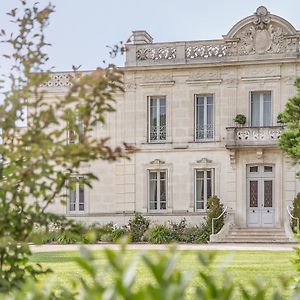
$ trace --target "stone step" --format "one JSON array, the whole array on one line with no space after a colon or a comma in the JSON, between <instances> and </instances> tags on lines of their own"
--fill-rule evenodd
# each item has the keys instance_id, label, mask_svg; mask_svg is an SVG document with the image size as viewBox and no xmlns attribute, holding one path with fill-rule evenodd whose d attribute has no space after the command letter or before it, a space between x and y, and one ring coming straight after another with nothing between
<instances>
[{"instance_id":1,"label":"stone step","mask_svg":"<svg viewBox=\"0 0 300 300\"><path fill-rule=\"evenodd\" d=\"M252 232L284 232L284 229L282 228L258 228L253 227L249 228L233 228L229 230L232 231L237 231L250 232L254 231Z\"/></svg>"},{"instance_id":2,"label":"stone step","mask_svg":"<svg viewBox=\"0 0 300 300\"><path fill-rule=\"evenodd\" d=\"M284 228L237 228L235 227L230 229L228 233L223 236L218 242L225 243L291 243L287 237Z\"/></svg>"},{"instance_id":3,"label":"stone step","mask_svg":"<svg viewBox=\"0 0 300 300\"><path fill-rule=\"evenodd\" d=\"M228 234L224 236L226 237L224 238L241 238L246 239L244 238L251 239L274 239L287 238L286 235L234 235Z\"/></svg>"},{"instance_id":4,"label":"stone step","mask_svg":"<svg viewBox=\"0 0 300 300\"><path fill-rule=\"evenodd\" d=\"M228 239L225 239L219 242L222 243L257 243L263 244L270 243L295 243L293 242L292 242L287 239L277 239L271 240L273 239L268 240L264 239L239 239L232 238Z\"/></svg>"},{"instance_id":5,"label":"stone step","mask_svg":"<svg viewBox=\"0 0 300 300\"><path fill-rule=\"evenodd\" d=\"M269 232L270 233L262 232L250 232L252 233L244 232L230 232L230 235L235 236L239 235L244 236L286 236L285 232L275 232L277 233L271 232L273 233Z\"/></svg>"}]
</instances>

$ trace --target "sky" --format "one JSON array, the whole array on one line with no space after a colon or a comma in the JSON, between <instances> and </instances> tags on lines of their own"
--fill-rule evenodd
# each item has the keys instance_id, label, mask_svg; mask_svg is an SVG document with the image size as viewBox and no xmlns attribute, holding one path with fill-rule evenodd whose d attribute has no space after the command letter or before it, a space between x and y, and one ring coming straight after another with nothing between
<instances>
[{"instance_id":1,"label":"sky","mask_svg":"<svg viewBox=\"0 0 300 300\"><path fill-rule=\"evenodd\" d=\"M56 7L56 12L53 14L46 32L46 40L52 44L48 51L50 58L49 64L54 67L56 71L70 71L72 65L82 65L81 70L91 70L102 65L103 60L122 66L124 62L124 56L113 60L109 58L107 45L113 45L121 41L126 41L134 30L145 30L154 38L154 42L212 39L218 39L228 32L233 25L243 18L253 14L258 6L263 5L273 14L281 16L290 22L296 29L300 30L300 0L266 0L262 1L254 0L216 0L212 1L192 0L187 1L181 0L154 0L150 1L140 0L111 0L107 1L101 0L51 0ZM12 8L20 6L19 1L15 0L0 0L0 28L13 29L5 13ZM7 71L7 64L0 57L0 72ZM0 46L0 55L6 49ZM40 0L47 5L48 1ZM28 4L35 1L28 0Z\"/></svg>"}]
</instances>

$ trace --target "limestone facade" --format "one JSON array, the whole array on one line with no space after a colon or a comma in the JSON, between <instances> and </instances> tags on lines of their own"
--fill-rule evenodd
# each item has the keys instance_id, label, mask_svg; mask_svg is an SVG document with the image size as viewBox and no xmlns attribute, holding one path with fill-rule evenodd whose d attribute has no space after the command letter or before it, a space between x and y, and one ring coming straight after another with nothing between
<instances>
[{"instance_id":1,"label":"limestone facade","mask_svg":"<svg viewBox=\"0 0 300 300\"><path fill-rule=\"evenodd\" d=\"M278 139L283 128L277 121L277 114L282 111L287 100L295 95L294 80L300 73L300 33L288 22L280 17L270 14L265 7L259 7L255 14L240 21L220 40L162 43L153 43L152 37L145 31L133 31L132 41L126 45L126 60L124 68L125 93L117 96L116 112L107 116L107 125L95 127L94 136L110 136L113 146L125 141L134 145L140 150L127 161L122 161L112 164L100 161L83 167L99 175L100 179L91 190L84 188L84 209L72 211L67 207L58 204L52 205L51 210L90 223L126 223L135 211L140 212L157 222L178 221L185 217L189 223L199 224L206 214L206 202L209 195L217 195L233 217L235 224L240 227L282 227L287 221L286 206L290 205L296 193L300 191L300 185L295 175L298 167L292 164L277 147ZM53 73L51 81L45 84L49 98L64 94L69 84L69 73ZM237 114L243 114L246 118L246 124L237 124L233 120Z\"/></svg>"}]
</instances>

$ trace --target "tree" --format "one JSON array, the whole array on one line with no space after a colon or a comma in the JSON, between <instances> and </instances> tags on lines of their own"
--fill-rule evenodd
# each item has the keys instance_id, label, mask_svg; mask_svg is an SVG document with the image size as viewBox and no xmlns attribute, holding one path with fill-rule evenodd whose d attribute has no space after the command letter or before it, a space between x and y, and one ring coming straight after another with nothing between
<instances>
[{"instance_id":1,"label":"tree","mask_svg":"<svg viewBox=\"0 0 300 300\"><path fill-rule=\"evenodd\" d=\"M279 146L293 161L297 162L300 158L300 77L295 81L295 85L297 93L294 97L290 98L286 104L283 112L278 115L278 120L286 126L286 130L281 134L279 142ZM298 176L300 175L298 172Z\"/></svg>"},{"instance_id":2,"label":"tree","mask_svg":"<svg viewBox=\"0 0 300 300\"><path fill-rule=\"evenodd\" d=\"M0 105L0 126L2 133L0 148L1 165L0 192L0 291L6 291L19 286L27 275L35 276L44 271L40 266L29 264L28 259L31 254L26 240L36 225L47 227L56 223L66 227L71 227L73 223L64 218L47 212L47 206L59 199L65 203L66 195L62 195L64 187L71 188L74 180L79 180L76 174L80 174L80 183L91 187L93 180L97 179L96 174L88 173L82 174L80 168L83 162L101 159L111 161L128 157L135 149L125 144L114 149L110 148L108 137L98 140L92 137L91 132L96 124L105 122L105 114L114 111L114 93L123 92L122 73L112 65L103 69L99 68L87 75L81 75L74 70L74 79L70 88L64 97L51 101L45 98L45 92L41 86L49 79L49 69L44 68L48 58L45 50L48 45L45 40L44 31L49 22L50 15L54 12L54 7L50 4L44 7L38 4L30 6L25 1L21 1L20 7L8 13L18 29L18 33L9 35L2 29L1 37L12 49L11 53L5 56L13 65L11 74L3 80L10 82L10 89L2 92L3 101ZM80 137L80 143L68 143L67 131L71 131ZM17 123L27 118L27 129L18 127ZM23 108L27 107L27 117ZM78 118L82 126L77 123Z\"/></svg>"}]
</instances>

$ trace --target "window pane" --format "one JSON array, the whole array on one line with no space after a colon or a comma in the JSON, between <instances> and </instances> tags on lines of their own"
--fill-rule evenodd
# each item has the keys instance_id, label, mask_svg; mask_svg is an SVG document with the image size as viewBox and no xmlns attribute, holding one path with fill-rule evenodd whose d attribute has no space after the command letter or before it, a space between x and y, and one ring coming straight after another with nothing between
<instances>
[{"instance_id":1,"label":"window pane","mask_svg":"<svg viewBox=\"0 0 300 300\"><path fill-rule=\"evenodd\" d=\"M273 167L271 166L264 166L264 172L272 172L273 171Z\"/></svg>"},{"instance_id":2,"label":"window pane","mask_svg":"<svg viewBox=\"0 0 300 300\"><path fill-rule=\"evenodd\" d=\"M254 167L250 167L250 171L251 173L258 172L258 166L252 166Z\"/></svg>"},{"instance_id":3,"label":"window pane","mask_svg":"<svg viewBox=\"0 0 300 300\"><path fill-rule=\"evenodd\" d=\"M166 173L167 172L164 171L160 172L160 179L166 179Z\"/></svg>"},{"instance_id":4,"label":"window pane","mask_svg":"<svg viewBox=\"0 0 300 300\"><path fill-rule=\"evenodd\" d=\"M157 172L150 172L150 179L157 179Z\"/></svg>"},{"instance_id":5,"label":"window pane","mask_svg":"<svg viewBox=\"0 0 300 300\"><path fill-rule=\"evenodd\" d=\"M251 126L260 126L260 93L256 93L252 92L251 95Z\"/></svg>"},{"instance_id":6,"label":"window pane","mask_svg":"<svg viewBox=\"0 0 300 300\"><path fill-rule=\"evenodd\" d=\"M204 209L204 171L196 171L196 209Z\"/></svg>"},{"instance_id":7,"label":"window pane","mask_svg":"<svg viewBox=\"0 0 300 300\"><path fill-rule=\"evenodd\" d=\"M160 135L159 139L161 140L165 140L166 138L166 100L167 99L163 98L161 99L160 100Z\"/></svg>"},{"instance_id":8,"label":"window pane","mask_svg":"<svg viewBox=\"0 0 300 300\"><path fill-rule=\"evenodd\" d=\"M212 195L212 181L211 179L207 179L207 199L205 200L208 200Z\"/></svg>"},{"instance_id":9,"label":"window pane","mask_svg":"<svg viewBox=\"0 0 300 300\"><path fill-rule=\"evenodd\" d=\"M271 126L272 121L271 110L271 93L269 92L265 92L263 95L263 102L264 100L263 107L263 126Z\"/></svg>"},{"instance_id":10,"label":"window pane","mask_svg":"<svg viewBox=\"0 0 300 300\"><path fill-rule=\"evenodd\" d=\"M76 182L74 188L71 186L69 190L69 210L71 211L75 211L76 209Z\"/></svg>"},{"instance_id":11,"label":"window pane","mask_svg":"<svg viewBox=\"0 0 300 300\"><path fill-rule=\"evenodd\" d=\"M79 182L79 211L84 211L84 186L83 182Z\"/></svg>"},{"instance_id":12,"label":"window pane","mask_svg":"<svg viewBox=\"0 0 300 300\"><path fill-rule=\"evenodd\" d=\"M163 180L161 180L160 183L160 201L162 202L166 201L166 182Z\"/></svg>"},{"instance_id":13,"label":"window pane","mask_svg":"<svg viewBox=\"0 0 300 300\"><path fill-rule=\"evenodd\" d=\"M252 181L250 181L250 207L258 207L258 181L256 180Z\"/></svg>"},{"instance_id":14,"label":"window pane","mask_svg":"<svg viewBox=\"0 0 300 300\"><path fill-rule=\"evenodd\" d=\"M150 140L157 140L157 108L157 100L152 98L150 98Z\"/></svg>"},{"instance_id":15,"label":"window pane","mask_svg":"<svg viewBox=\"0 0 300 300\"><path fill-rule=\"evenodd\" d=\"M264 183L264 207L272 207L272 182L273 184L272 180L265 180Z\"/></svg>"},{"instance_id":16,"label":"window pane","mask_svg":"<svg viewBox=\"0 0 300 300\"><path fill-rule=\"evenodd\" d=\"M196 101L196 139L203 139L204 137L204 97L202 96L197 96Z\"/></svg>"},{"instance_id":17,"label":"window pane","mask_svg":"<svg viewBox=\"0 0 300 300\"><path fill-rule=\"evenodd\" d=\"M206 126L207 134L207 138L211 139L212 137L213 139L213 101L211 96L210 96L208 97L207 98L207 122Z\"/></svg>"},{"instance_id":18,"label":"window pane","mask_svg":"<svg viewBox=\"0 0 300 300\"><path fill-rule=\"evenodd\" d=\"M150 209L152 210L156 210L157 208L157 173L155 172L150 172L150 176L149 191L149 201Z\"/></svg>"}]
</instances>

